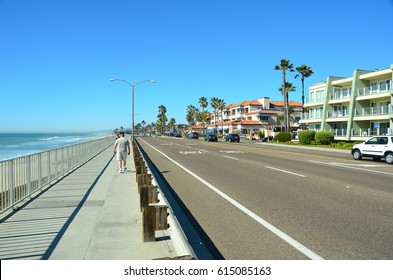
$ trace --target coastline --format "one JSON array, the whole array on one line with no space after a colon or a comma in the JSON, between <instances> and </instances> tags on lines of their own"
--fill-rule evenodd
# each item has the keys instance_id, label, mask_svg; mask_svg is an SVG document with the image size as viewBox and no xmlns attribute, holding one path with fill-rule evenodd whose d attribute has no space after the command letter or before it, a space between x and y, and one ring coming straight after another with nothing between
<instances>
[{"instance_id":1,"label":"coastline","mask_svg":"<svg viewBox=\"0 0 393 280\"><path fill-rule=\"evenodd\" d=\"M97 132L84 132L80 133L58 132L49 132L45 133L41 132L12 133L0 132L0 161L4 161L42 152L67 146L82 143L112 135L112 133L108 131L99 131Z\"/></svg>"}]
</instances>

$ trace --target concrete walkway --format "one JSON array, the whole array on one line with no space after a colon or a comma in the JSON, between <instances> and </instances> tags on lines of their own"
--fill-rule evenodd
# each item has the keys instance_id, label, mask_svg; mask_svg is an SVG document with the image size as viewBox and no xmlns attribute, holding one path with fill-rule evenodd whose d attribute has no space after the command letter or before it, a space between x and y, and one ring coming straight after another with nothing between
<instances>
[{"instance_id":1,"label":"concrete walkway","mask_svg":"<svg viewBox=\"0 0 393 280\"><path fill-rule=\"evenodd\" d=\"M133 157L129 155L128 168L125 173L118 174L117 162L113 155L113 149L109 148L58 182L25 205L19 210L0 220L0 259L37 259L70 260L141 260L177 257L173 242L169 235L168 230L156 232L156 242L142 242L142 223Z\"/></svg>"}]
</instances>

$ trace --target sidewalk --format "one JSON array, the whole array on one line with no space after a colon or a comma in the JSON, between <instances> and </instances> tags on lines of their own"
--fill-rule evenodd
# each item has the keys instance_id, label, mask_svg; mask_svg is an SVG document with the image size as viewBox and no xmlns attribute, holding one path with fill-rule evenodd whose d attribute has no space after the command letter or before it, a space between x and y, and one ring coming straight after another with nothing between
<instances>
[{"instance_id":1,"label":"sidewalk","mask_svg":"<svg viewBox=\"0 0 393 280\"><path fill-rule=\"evenodd\" d=\"M51 187L11 216L0 223L0 259L36 259L69 260L142 260L176 257L176 252L169 234L168 230L156 231L156 242L142 242L142 225L135 171L132 154L128 159L128 168L125 173L118 174L117 162L113 155L113 151L111 147Z\"/></svg>"}]
</instances>

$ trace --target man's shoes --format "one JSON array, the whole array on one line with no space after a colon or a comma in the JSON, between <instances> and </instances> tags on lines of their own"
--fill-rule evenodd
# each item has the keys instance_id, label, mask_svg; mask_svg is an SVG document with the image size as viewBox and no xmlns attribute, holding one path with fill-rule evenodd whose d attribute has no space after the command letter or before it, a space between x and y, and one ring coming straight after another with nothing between
<instances>
[{"instance_id":1,"label":"man's shoes","mask_svg":"<svg viewBox=\"0 0 393 280\"><path fill-rule=\"evenodd\" d=\"M119 169L119 173L123 173L123 170L121 169Z\"/></svg>"}]
</instances>

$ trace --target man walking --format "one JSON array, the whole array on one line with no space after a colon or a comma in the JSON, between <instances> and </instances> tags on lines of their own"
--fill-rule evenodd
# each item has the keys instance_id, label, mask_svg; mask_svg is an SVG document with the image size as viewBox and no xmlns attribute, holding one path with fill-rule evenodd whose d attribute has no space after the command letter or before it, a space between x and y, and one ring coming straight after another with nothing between
<instances>
[{"instance_id":1,"label":"man walking","mask_svg":"<svg viewBox=\"0 0 393 280\"><path fill-rule=\"evenodd\" d=\"M125 171L126 167L126 163L127 155L130 155L130 144L128 140L124 137L124 132L120 132L120 138L117 139L114 145L114 152L116 155L119 166L119 173L123 173Z\"/></svg>"}]
</instances>

